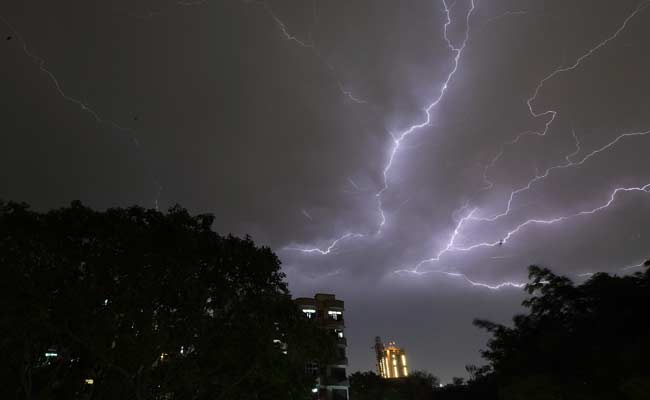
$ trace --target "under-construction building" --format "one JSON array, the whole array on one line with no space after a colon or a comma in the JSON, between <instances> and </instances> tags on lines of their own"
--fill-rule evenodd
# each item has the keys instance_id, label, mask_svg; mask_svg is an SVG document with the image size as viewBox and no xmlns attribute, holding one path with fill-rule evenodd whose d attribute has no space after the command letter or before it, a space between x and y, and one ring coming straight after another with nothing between
<instances>
[{"instance_id":1,"label":"under-construction building","mask_svg":"<svg viewBox=\"0 0 650 400\"><path fill-rule=\"evenodd\" d=\"M396 378L403 378L408 376L408 369L406 357L404 349L397 346L395 342L391 341L386 346L382 343L381 339L378 335L375 339L376 366L378 374L383 378L389 379Z\"/></svg>"}]
</instances>

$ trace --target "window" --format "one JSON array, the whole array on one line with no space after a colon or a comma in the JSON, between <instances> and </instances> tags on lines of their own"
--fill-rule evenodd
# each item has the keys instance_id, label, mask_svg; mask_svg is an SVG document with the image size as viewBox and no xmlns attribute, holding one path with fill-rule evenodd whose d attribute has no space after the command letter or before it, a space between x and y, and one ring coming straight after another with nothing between
<instances>
[{"instance_id":1,"label":"window","mask_svg":"<svg viewBox=\"0 0 650 400\"><path fill-rule=\"evenodd\" d=\"M328 317L334 320L342 320L342 312L340 311L328 311Z\"/></svg>"},{"instance_id":2,"label":"window","mask_svg":"<svg viewBox=\"0 0 650 400\"><path fill-rule=\"evenodd\" d=\"M344 336L343 330L341 329L334 329L334 334L335 334L337 338L342 339Z\"/></svg>"},{"instance_id":3,"label":"window","mask_svg":"<svg viewBox=\"0 0 650 400\"><path fill-rule=\"evenodd\" d=\"M315 309L302 309L302 311L307 317L307 318L311 319L315 317L316 311Z\"/></svg>"}]
</instances>

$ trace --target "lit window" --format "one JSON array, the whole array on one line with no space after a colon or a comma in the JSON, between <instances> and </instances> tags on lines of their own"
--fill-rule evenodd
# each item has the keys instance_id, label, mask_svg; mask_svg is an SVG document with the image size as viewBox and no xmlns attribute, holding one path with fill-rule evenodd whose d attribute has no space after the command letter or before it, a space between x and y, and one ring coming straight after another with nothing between
<instances>
[{"instance_id":1,"label":"lit window","mask_svg":"<svg viewBox=\"0 0 650 400\"><path fill-rule=\"evenodd\" d=\"M85 379L85 383L88 385L92 385L94 384L94 380L90 378L86 378L88 379Z\"/></svg>"},{"instance_id":2,"label":"lit window","mask_svg":"<svg viewBox=\"0 0 650 400\"><path fill-rule=\"evenodd\" d=\"M306 318L310 318L310 319L314 317L316 313L316 310L314 309L303 309L302 312L308 317Z\"/></svg>"},{"instance_id":3,"label":"lit window","mask_svg":"<svg viewBox=\"0 0 650 400\"><path fill-rule=\"evenodd\" d=\"M328 315L331 319L338 320L342 319L342 312L340 311L328 311Z\"/></svg>"}]
</instances>

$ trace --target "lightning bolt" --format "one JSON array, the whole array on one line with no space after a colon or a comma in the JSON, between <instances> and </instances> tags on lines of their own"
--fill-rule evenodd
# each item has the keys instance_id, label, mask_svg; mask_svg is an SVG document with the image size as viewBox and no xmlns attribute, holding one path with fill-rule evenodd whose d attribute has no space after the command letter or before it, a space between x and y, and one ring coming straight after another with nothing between
<instances>
[{"instance_id":1,"label":"lightning bolt","mask_svg":"<svg viewBox=\"0 0 650 400\"><path fill-rule=\"evenodd\" d=\"M387 220L383 205L383 195L389 188L389 175L394 163L394 161L406 139L431 123L431 113L440 103L444 98L450 84L459 67L461 57L467 45L470 35L470 19L476 7L475 0L470 0L470 7L465 17L466 27L463 39L459 47L455 46L449 37L448 33L450 25L452 24L450 8L445 0L441 0L444 9L445 21L443 28L443 38L449 49L454 55L452 59L452 67L442 84L437 96L423 109L424 117L422 121L414 124L397 134L392 135L393 141L387 161L382 171L383 181L383 185L375 195L379 219L378 227L376 231L373 235L380 235L385 225ZM364 237L369 235L358 233L353 235L347 234L335 239L326 250L316 248L304 249L292 247L287 249L299 250L305 253L317 253L325 255L330 254L330 250L343 240L353 237Z\"/></svg>"},{"instance_id":2,"label":"lightning bolt","mask_svg":"<svg viewBox=\"0 0 650 400\"><path fill-rule=\"evenodd\" d=\"M295 43L299 46L310 50L314 56L321 61L335 78L337 86L342 95L350 101L359 104L366 104L366 101L354 95L350 90L346 89L344 84L336 77L338 75L334 67L328 62L326 60L317 48L313 41L308 42L291 33L282 19L277 15L266 1L256 1L255 4L262 7L276 24L284 38ZM318 17L316 5L314 1L314 25L318 24ZM311 38L311 33L309 35Z\"/></svg>"},{"instance_id":3,"label":"lightning bolt","mask_svg":"<svg viewBox=\"0 0 650 400\"><path fill-rule=\"evenodd\" d=\"M545 219L530 219L520 224L510 231L501 239L494 242L485 242L476 244L466 247L457 247L451 248L446 252L453 251L460 251L467 252L482 247L493 247L504 244L523 229L529 225L537 224L546 225L550 225L577 217L592 215L597 213L609 207L615 200L618 194L623 192L641 192L648 193L650 190L650 183L646 184L647 185L636 187L620 187L615 189L611 194L607 202L595 208L578 212L574 214L543 220Z\"/></svg>"},{"instance_id":4,"label":"lightning bolt","mask_svg":"<svg viewBox=\"0 0 650 400\"><path fill-rule=\"evenodd\" d=\"M645 260L637 264L630 265L622 268L622 270L626 271L629 270L644 267L645 265Z\"/></svg>"},{"instance_id":5,"label":"lightning bolt","mask_svg":"<svg viewBox=\"0 0 650 400\"><path fill-rule=\"evenodd\" d=\"M9 28L18 39L21 44L22 49L25 55L32 59L38 66L40 71L47 75L58 93L63 99L78 106L81 110L91 115L98 125L108 125L117 130L127 133L131 136L133 142L136 146L139 146L139 141L135 134L134 129L123 127L113 121L104 118L90 106L84 102L67 94L62 88L58 79L54 73L45 66L45 60L31 52L26 42L23 37L4 17L0 16L0 20Z\"/></svg>"},{"instance_id":6,"label":"lightning bolt","mask_svg":"<svg viewBox=\"0 0 650 400\"><path fill-rule=\"evenodd\" d=\"M423 121L412 125L397 135L393 135L393 145L389 152L388 160L382 172L383 178L383 186L375 195L377 200L377 204L380 220L376 234L380 235L386 222L386 216L383 207L383 195L389 188L389 174L395 159L404 141L409 137L421 129L430 125L431 121L431 113L440 103L444 98L450 83L458 69L463 52L469 40L470 26L470 19L475 9L475 0L470 0L470 8L466 15L466 27L464 37L460 46L458 48L453 44L448 35L448 29L452 22L450 7L448 7L446 0L442 1L446 20L443 29L443 37L449 49L454 55L452 62L453 66L441 86L438 96L423 109L425 117Z\"/></svg>"},{"instance_id":7,"label":"lightning bolt","mask_svg":"<svg viewBox=\"0 0 650 400\"><path fill-rule=\"evenodd\" d=\"M516 196L530 189L535 184L546 179L553 171L581 166L593 157L601 153L614 147L617 143L626 138L644 136L650 134L650 131L637 132L621 134L613 140L600 148L589 153L580 160L576 162L571 161L572 157L576 156L581 150L579 140L573 131L573 136L576 142L576 150L565 157L566 163L553 166L545 170L544 174L537 175L529 181L526 185L511 192L504 211L491 217L473 218L474 221L492 222L497 220L510 214L512 204Z\"/></svg>"},{"instance_id":8,"label":"lightning bolt","mask_svg":"<svg viewBox=\"0 0 650 400\"><path fill-rule=\"evenodd\" d=\"M524 10L517 10L513 11L507 11L501 14L491 18L486 21L483 25L478 31L478 33L479 33L483 31L490 25L504 18L513 16L517 16L528 15L529 13L528 11Z\"/></svg>"},{"instance_id":9,"label":"lightning bolt","mask_svg":"<svg viewBox=\"0 0 650 400\"><path fill-rule=\"evenodd\" d=\"M549 168L542 174L538 174L524 186L511 192L504 211L491 217L474 217L475 209L465 217L461 219L452 234L446 246L433 257L420 261L412 270L398 270L402 272L418 273L422 265L439 261L443 255L453 251L467 252L484 247L493 247L502 245L527 226L535 224L549 225L561 222L571 218L594 214L609 207L615 200L616 196L622 192L640 191L647 192L650 184L641 187L617 188L612 192L608 201L599 207L574 214L546 220L538 219L530 219L522 223L509 232L502 239L492 242L484 242L464 247L455 247L454 243L464 223L469 220L483 222L492 222L509 214L514 200L517 195L528 190L536 183L547 178L552 171L580 166L593 157L613 147L624 138L643 136L647 135L650 131L622 134L600 148L589 153L579 161L573 163L572 159L581 151L579 138L572 131L576 144L576 150L565 157L566 162ZM613 40L626 28L630 20L645 8L650 2L646 1L639 4L632 13L627 16L615 32L581 56L570 66L558 68L543 78L537 85L533 94L526 102L530 113L535 118L550 115L542 132L527 131L518 135L513 139L502 144L499 152L485 169L483 176L488 189L494 185L488 178L488 169L496 164L505 151L505 147L516 144L523 136L530 135L545 136L557 115L557 111L551 110L535 113L533 105L545 83L559 74L573 70L579 67L583 61Z\"/></svg>"},{"instance_id":10,"label":"lightning bolt","mask_svg":"<svg viewBox=\"0 0 650 400\"><path fill-rule=\"evenodd\" d=\"M424 265L440 261L443 256L452 252L468 252L481 248L501 246L507 242L514 236L528 226L537 224L542 225L552 225L572 218L596 214L601 211L606 209L613 204L618 194L628 192L637 192L650 193L650 183L637 187L626 187L616 188L610 195L608 201L601 205L591 209L582 211L569 215L548 219L530 219L518 225L510 231L501 239L491 242L483 242L463 247L458 247L454 245L456 239L460 233L463 226L467 221L472 220L473 214L479 209L475 208L464 217L460 219L450 238L445 247L436 254L436 256L423 260L418 263L411 269L400 269L393 272L397 273L408 273L418 275L432 272L443 273L452 276L464 277L468 282L473 283L465 274L455 273L454 274L441 271L421 271L420 268ZM499 289L503 287L522 287L515 285L512 282L505 282L495 286L474 282L472 286L482 286L494 289ZM630 269L639 267L644 264L637 264L623 269Z\"/></svg>"},{"instance_id":11,"label":"lightning bolt","mask_svg":"<svg viewBox=\"0 0 650 400\"><path fill-rule=\"evenodd\" d=\"M513 288L520 289L524 287L526 283L515 282L507 281L496 284L490 284L482 282L475 281L471 279L466 275L461 273L456 272L440 271L436 270L432 271L401 270L400 270L394 272L397 274L403 274L407 273L419 276L426 275L434 273L436 274L440 274L455 278L459 278L470 284L471 286L484 288L495 291L505 288Z\"/></svg>"},{"instance_id":12,"label":"lightning bolt","mask_svg":"<svg viewBox=\"0 0 650 400\"><path fill-rule=\"evenodd\" d=\"M94 108L78 98L72 96L65 92L58 78L51 70L47 68L45 60L31 51L23 37L17 29L2 16L0 16L0 20L9 28L20 43L23 52L26 56L34 61L38 66L39 70L47 76L53 85L56 91L64 100L77 106L82 111L88 114L95 120L96 124L108 126L115 130L128 135L133 143L136 149L140 149L140 141L134 129L122 126L114 121L103 117ZM158 209L159 201L163 188L156 179L153 184L158 188L153 200L155 208Z\"/></svg>"},{"instance_id":13,"label":"lightning bolt","mask_svg":"<svg viewBox=\"0 0 650 400\"><path fill-rule=\"evenodd\" d=\"M469 39L469 21L475 9L475 1L471 0L471 6L466 16L466 28L464 38L460 46L456 48L448 36L448 29L451 24L451 17L450 10L445 0L442 0L446 17L443 32L444 39L453 55L453 66L443 83L437 97L423 109L425 117L423 121L412 125L397 135L393 137L393 144L389 154L388 160L383 170L383 187L377 192L376 196L381 199L384 192L389 189L388 176L393 165L394 160L398 153L403 142L410 136L419 130L430 125L431 121L431 112L442 101L452 79L458 70L460 59ZM379 204L381 208L381 200Z\"/></svg>"},{"instance_id":14,"label":"lightning bolt","mask_svg":"<svg viewBox=\"0 0 650 400\"><path fill-rule=\"evenodd\" d=\"M312 216L304 209L301 209L301 214L302 214L307 218L310 220L313 220Z\"/></svg>"},{"instance_id":15,"label":"lightning bolt","mask_svg":"<svg viewBox=\"0 0 650 400\"><path fill-rule=\"evenodd\" d=\"M317 253L323 255L327 255L333 252L333 251L339 243L345 240L352 238L360 238L366 235L355 233L347 233L340 237L335 240L328 246L324 249L316 248L290 247L285 247L286 250L290 250L299 251L303 253Z\"/></svg>"},{"instance_id":16,"label":"lightning bolt","mask_svg":"<svg viewBox=\"0 0 650 400\"><path fill-rule=\"evenodd\" d=\"M542 137L546 135L557 116L558 112L554 110L548 110L536 112L533 105L540 93L546 83L558 75L563 73L572 71L576 69L586 60L591 57L602 48L617 38L626 28L629 22L638 14L650 4L650 1L644 1L637 6L623 21L619 27L610 35L580 56L569 66L557 68L541 79L538 83L532 95L528 98L526 102L529 113L535 119L546 116L550 116L544 125L544 129L540 132L532 131L528 131L520 133L513 139L502 144L500 150L497 154L485 168L483 175L486 186L484 189L489 189L493 187L493 183L489 179L488 175L489 169L493 167L497 163L504 153L506 147L518 143L521 138L528 135L533 135Z\"/></svg>"}]
</instances>

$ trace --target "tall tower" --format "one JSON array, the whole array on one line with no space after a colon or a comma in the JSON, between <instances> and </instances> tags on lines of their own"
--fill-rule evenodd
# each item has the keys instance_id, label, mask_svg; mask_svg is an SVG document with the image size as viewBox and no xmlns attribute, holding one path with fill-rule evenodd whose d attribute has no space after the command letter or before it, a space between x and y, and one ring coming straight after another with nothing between
<instances>
[{"instance_id":1,"label":"tall tower","mask_svg":"<svg viewBox=\"0 0 650 400\"><path fill-rule=\"evenodd\" d=\"M391 341L385 347L378 336L375 339L375 349L377 360L377 368L379 375L386 379L399 378L403 378L408 376L408 369L406 357L404 349L397 346L395 342Z\"/></svg>"}]
</instances>

